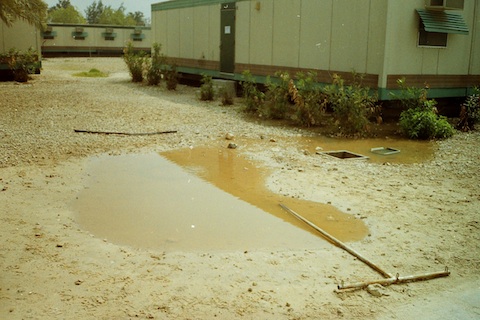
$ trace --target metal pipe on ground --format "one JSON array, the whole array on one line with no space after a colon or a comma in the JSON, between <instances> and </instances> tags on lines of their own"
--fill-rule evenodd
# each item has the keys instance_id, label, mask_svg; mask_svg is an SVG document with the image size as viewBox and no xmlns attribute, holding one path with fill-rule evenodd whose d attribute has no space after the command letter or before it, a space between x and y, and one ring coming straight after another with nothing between
<instances>
[{"instance_id":1,"label":"metal pipe on ground","mask_svg":"<svg viewBox=\"0 0 480 320\"><path fill-rule=\"evenodd\" d=\"M322 229L300 215L283 204L279 204L283 209L291 214L300 220L304 222L322 234L326 238L349 253L357 258L366 264L386 278L389 279L394 277L393 275L385 271L377 265L369 260L359 253L331 235Z\"/></svg>"}]
</instances>

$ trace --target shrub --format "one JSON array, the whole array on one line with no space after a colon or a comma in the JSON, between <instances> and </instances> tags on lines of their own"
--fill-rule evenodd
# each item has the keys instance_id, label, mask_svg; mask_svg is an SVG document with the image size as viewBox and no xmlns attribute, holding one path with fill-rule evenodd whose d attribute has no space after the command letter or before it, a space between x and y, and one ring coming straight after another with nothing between
<instances>
[{"instance_id":1,"label":"shrub","mask_svg":"<svg viewBox=\"0 0 480 320\"><path fill-rule=\"evenodd\" d=\"M162 69L166 62L166 58L161 52L161 45L157 43L153 43L153 51L151 57L147 61L147 69L146 76L148 84L154 86L159 84L162 78Z\"/></svg>"},{"instance_id":2,"label":"shrub","mask_svg":"<svg viewBox=\"0 0 480 320\"><path fill-rule=\"evenodd\" d=\"M258 87L256 83L252 74L247 69L242 73L244 81L241 82L243 92L243 96L246 107L246 112L254 112L258 111L260 107L264 104L265 95Z\"/></svg>"},{"instance_id":3,"label":"shrub","mask_svg":"<svg viewBox=\"0 0 480 320\"><path fill-rule=\"evenodd\" d=\"M202 77L202 81L201 79L202 84L200 88L200 100L205 101L210 101L214 100L214 89L213 84L212 77L205 74Z\"/></svg>"},{"instance_id":4,"label":"shrub","mask_svg":"<svg viewBox=\"0 0 480 320\"><path fill-rule=\"evenodd\" d=\"M91 78L98 77L107 77L109 76L105 73L97 69L93 68L94 69L91 69L87 72L83 72L75 73L74 76L81 77L93 77Z\"/></svg>"},{"instance_id":5,"label":"shrub","mask_svg":"<svg viewBox=\"0 0 480 320\"><path fill-rule=\"evenodd\" d=\"M427 99L428 85L421 89L415 88L410 88L406 86L405 79L398 79L397 83L401 89L401 95L396 97L400 97L401 104L406 108L400 115L400 119L399 124L403 132L411 139L421 139L448 138L454 134L454 129L448 122L446 117L437 115L436 102L434 99Z\"/></svg>"},{"instance_id":6,"label":"shrub","mask_svg":"<svg viewBox=\"0 0 480 320\"><path fill-rule=\"evenodd\" d=\"M166 85L168 90L176 90L178 82L179 77L176 64L171 64L173 65L166 65L164 69L163 68L163 73L165 77Z\"/></svg>"},{"instance_id":7,"label":"shrub","mask_svg":"<svg viewBox=\"0 0 480 320\"><path fill-rule=\"evenodd\" d=\"M369 117L378 112L379 108L377 104L378 99L376 95L371 95L369 87L364 87L361 83L362 77L353 72L353 81L351 85L345 85L344 80L338 75L334 73L332 84L324 88L324 92L328 103L333 110L333 115L340 127L341 132L348 135L362 133L367 131L367 126L369 122Z\"/></svg>"},{"instance_id":8,"label":"shrub","mask_svg":"<svg viewBox=\"0 0 480 320\"><path fill-rule=\"evenodd\" d=\"M461 106L460 119L457 125L457 129L464 131L474 130L477 123L480 122L480 88L475 86L473 93L467 97L465 102Z\"/></svg>"},{"instance_id":9,"label":"shrub","mask_svg":"<svg viewBox=\"0 0 480 320\"><path fill-rule=\"evenodd\" d=\"M233 97L230 90L226 90L228 89L224 86L221 86L219 90L219 95L221 98L222 105L226 106L229 105L233 105L234 102Z\"/></svg>"},{"instance_id":10,"label":"shrub","mask_svg":"<svg viewBox=\"0 0 480 320\"><path fill-rule=\"evenodd\" d=\"M38 67L39 56L37 51L30 47L25 53L13 48L8 51L8 53L1 56L0 60L5 61L8 65L10 69L13 73L14 80L18 82L27 82L31 76L28 75L35 73L35 71Z\"/></svg>"},{"instance_id":11,"label":"shrub","mask_svg":"<svg viewBox=\"0 0 480 320\"><path fill-rule=\"evenodd\" d=\"M297 73L297 81L296 86L292 78L289 83L289 93L295 104L295 108L293 118L294 121L300 124L308 127L310 126L319 124L325 115L326 105L326 101L320 87L316 83L316 78L317 76L315 72L309 72L305 74L303 73Z\"/></svg>"},{"instance_id":12,"label":"shrub","mask_svg":"<svg viewBox=\"0 0 480 320\"><path fill-rule=\"evenodd\" d=\"M140 51L136 52L134 49L132 42L128 42L127 46L124 49L124 53L123 57L125 62L127 65L130 74L132 78L132 82L143 82L143 77L144 67L146 60L146 55L144 51Z\"/></svg>"},{"instance_id":13,"label":"shrub","mask_svg":"<svg viewBox=\"0 0 480 320\"><path fill-rule=\"evenodd\" d=\"M291 76L286 72L277 72L275 75L276 79L273 80L269 77L266 84L267 90L265 94L265 102L258 110L262 116L272 119L284 119L288 113L290 108L294 103L289 91Z\"/></svg>"}]
</instances>

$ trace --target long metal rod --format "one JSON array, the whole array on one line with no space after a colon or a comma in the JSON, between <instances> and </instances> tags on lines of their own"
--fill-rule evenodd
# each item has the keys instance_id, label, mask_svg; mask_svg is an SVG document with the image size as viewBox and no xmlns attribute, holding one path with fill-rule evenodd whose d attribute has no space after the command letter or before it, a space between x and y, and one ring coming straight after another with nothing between
<instances>
[{"instance_id":1,"label":"long metal rod","mask_svg":"<svg viewBox=\"0 0 480 320\"><path fill-rule=\"evenodd\" d=\"M344 284L338 285L338 290L357 289L361 289L366 287L372 284L379 284L385 286L389 286L387 285L402 283L418 281L434 279L434 278L445 277L450 275L450 273L446 267L446 270L441 272L428 273L424 274L405 276L402 277L398 276L387 279L383 279L367 281L350 284Z\"/></svg>"},{"instance_id":2,"label":"long metal rod","mask_svg":"<svg viewBox=\"0 0 480 320\"><path fill-rule=\"evenodd\" d=\"M388 280L389 279L395 278L393 275L385 271L374 263L369 260L362 255L339 240L329 234L322 229L300 215L283 204L280 204L281 207L288 212L300 220L304 222L322 234L326 238L346 251L360 260L365 263L373 269L378 272Z\"/></svg>"},{"instance_id":3,"label":"long metal rod","mask_svg":"<svg viewBox=\"0 0 480 320\"><path fill-rule=\"evenodd\" d=\"M101 131L82 130L78 129L74 129L74 132L81 133L99 134L112 135L121 135L138 136L142 136L155 135L173 133L177 133L177 131L175 130L164 131L154 132L134 133L121 132Z\"/></svg>"}]
</instances>

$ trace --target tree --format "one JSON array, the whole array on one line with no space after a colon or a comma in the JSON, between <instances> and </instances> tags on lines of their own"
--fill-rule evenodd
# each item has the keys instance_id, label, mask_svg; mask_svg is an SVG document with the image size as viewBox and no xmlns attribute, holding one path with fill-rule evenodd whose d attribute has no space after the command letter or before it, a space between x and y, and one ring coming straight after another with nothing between
<instances>
[{"instance_id":1,"label":"tree","mask_svg":"<svg viewBox=\"0 0 480 320\"><path fill-rule=\"evenodd\" d=\"M136 25L141 26L145 26L145 18L143 12L137 11L135 13L129 12L127 18L130 18L134 20Z\"/></svg>"},{"instance_id":2,"label":"tree","mask_svg":"<svg viewBox=\"0 0 480 320\"><path fill-rule=\"evenodd\" d=\"M16 19L22 19L30 24L35 25L42 29L45 23L47 8L48 8L47 4L41 0L0 0L0 18L7 26L11 26Z\"/></svg>"},{"instance_id":3,"label":"tree","mask_svg":"<svg viewBox=\"0 0 480 320\"><path fill-rule=\"evenodd\" d=\"M59 9L66 9L73 5L70 2L70 0L58 0L58 3L54 6L50 7L48 10L49 13L54 10Z\"/></svg>"},{"instance_id":4,"label":"tree","mask_svg":"<svg viewBox=\"0 0 480 320\"><path fill-rule=\"evenodd\" d=\"M110 6L106 6L101 15L100 14L99 22L100 24L117 25L136 25L136 21L131 17L126 15L125 12L125 8L122 4L118 9L114 9Z\"/></svg>"},{"instance_id":5,"label":"tree","mask_svg":"<svg viewBox=\"0 0 480 320\"><path fill-rule=\"evenodd\" d=\"M105 7L102 2L101 0L97 3L95 0L90 6L89 5L85 11L86 17L86 18L89 24L99 24L100 18L105 9Z\"/></svg>"},{"instance_id":6,"label":"tree","mask_svg":"<svg viewBox=\"0 0 480 320\"><path fill-rule=\"evenodd\" d=\"M62 8L55 9L51 11L48 15L48 20L49 22L60 23L65 23L82 24L86 23L86 21L84 17L71 5L66 8L60 7Z\"/></svg>"}]
</instances>

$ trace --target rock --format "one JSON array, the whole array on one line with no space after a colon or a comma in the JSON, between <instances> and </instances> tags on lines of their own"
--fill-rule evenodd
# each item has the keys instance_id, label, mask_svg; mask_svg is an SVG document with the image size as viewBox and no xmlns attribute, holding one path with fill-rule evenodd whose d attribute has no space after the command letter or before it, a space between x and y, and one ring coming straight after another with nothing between
<instances>
[{"instance_id":1,"label":"rock","mask_svg":"<svg viewBox=\"0 0 480 320\"><path fill-rule=\"evenodd\" d=\"M233 143L229 143L228 146L229 149L236 149L238 147L237 144Z\"/></svg>"},{"instance_id":2,"label":"rock","mask_svg":"<svg viewBox=\"0 0 480 320\"><path fill-rule=\"evenodd\" d=\"M233 134L229 133L227 133L225 137L226 140L233 140L235 136Z\"/></svg>"},{"instance_id":3,"label":"rock","mask_svg":"<svg viewBox=\"0 0 480 320\"><path fill-rule=\"evenodd\" d=\"M373 296L378 297L380 297L384 295L384 288L382 285L378 284L367 285L367 292Z\"/></svg>"}]
</instances>

